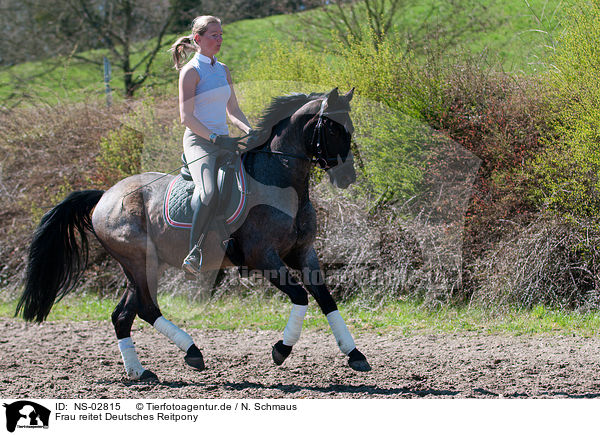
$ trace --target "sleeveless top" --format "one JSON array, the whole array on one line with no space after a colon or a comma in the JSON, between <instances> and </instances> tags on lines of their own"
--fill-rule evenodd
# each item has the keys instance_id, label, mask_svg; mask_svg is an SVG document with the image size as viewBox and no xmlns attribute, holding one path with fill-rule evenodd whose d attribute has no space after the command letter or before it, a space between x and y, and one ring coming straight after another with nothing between
<instances>
[{"instance_id":1,"label":"sleeveless top","mask_svg":"<svg viewBox=\"0 0 600 435\"><path fill-rule=\"evenodd\" d=\"M224 64L217 61L215 56L215 62L211 65L211 59L197 52L190 62L191 66L197 71L200 79L195 91L195 97L194 116L211 131L219 135L228 135L229 131L227 125L226 106L231 94L231 90L227 78L227 74Z\"/></svg>"}]
</instances>

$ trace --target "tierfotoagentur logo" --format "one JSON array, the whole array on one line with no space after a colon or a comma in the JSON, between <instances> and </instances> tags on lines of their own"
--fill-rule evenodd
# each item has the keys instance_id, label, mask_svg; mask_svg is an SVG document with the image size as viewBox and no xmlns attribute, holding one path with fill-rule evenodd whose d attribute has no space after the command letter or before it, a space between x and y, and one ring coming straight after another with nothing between
<instances>
[{"instance_id":1,"label":"tierfotoagentur logo","mask_svg":"<svg viewBox=\"0 0 600 435\"><path fill-rule=\"evenodd\" d=\"M2 404L6 409L6 427L9 432L14 432L16 428L23 429L33 429L42 428L47 429L49 425L50 414L50 410L34 402L22 400L9 404Z\"/></svg>"}]
</instances>

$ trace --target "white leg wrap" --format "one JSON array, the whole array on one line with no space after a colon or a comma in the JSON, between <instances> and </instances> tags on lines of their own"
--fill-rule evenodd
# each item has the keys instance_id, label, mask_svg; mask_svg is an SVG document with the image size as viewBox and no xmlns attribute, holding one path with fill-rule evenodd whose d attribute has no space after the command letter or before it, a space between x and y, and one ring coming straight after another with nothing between
<instances>
[{"instance_id":1,"label":"white leg wrap","mask_svg":"<svg viewBox=\"0 0 600 435\"><path fill-rule=\"evenodd\" d=\"M166 319L162 316L155 321L153 326L161 333L167 337L181 349L185 352L194 344L193 339L185 332Z\"/></svg>"},{"instance_id":2,"label":"white leg wrap","mask_svg":"<svg viewBox=\"0 0 600 435\"><path fill-rule=\"evenodd\" d=\"M308 305L299 305L293 304L289 319L283 333L283 344L288 346L292 346L296 344L300 337L301 333L302 326L305 315L307 311Z\"/></svg>"},{"instance_id":3,"label":"white leg wrap","mask_svg":"<svg viewBox=\"0 0 600 435\"><path fill-rule=\"evenodd\" d=\"M140 378L144 370L138 358L136 353L134 344L130 336L123 339L118 340L118 344L124 364L126 372L130 379L136 380Z\"/></svg>"},{"instance_id":4,"label":"white leg wrap","mask_svg":"<svg viewBox=\"0 0 600 435\"><path fill-rule=\"evenodd\" d=\"M326 315L329 324L331 328L336 340L339 347L342 352L347 355L356 347L353 338L350 333L342 317L338 310L336 310Z\"/></svg>"}]
</instances>

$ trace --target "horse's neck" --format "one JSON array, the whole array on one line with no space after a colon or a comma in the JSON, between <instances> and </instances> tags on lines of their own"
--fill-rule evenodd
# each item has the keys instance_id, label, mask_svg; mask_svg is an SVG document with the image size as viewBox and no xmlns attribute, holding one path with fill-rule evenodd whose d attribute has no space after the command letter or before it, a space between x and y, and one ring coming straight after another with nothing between
<instances>
[{"instance_id":1,"label":"horse's neck","mask_svg":"<svg viewBox=\"0 0 600 435\"><path fill-rule=\"evenodd\" d=\"M261 149L261 153L255 155L251 175L264 184L270 184L283 188L292 187L300 197L307 195L311 164L306 160L308 156L302 140L301 130L297 128L291 128L289 120L285 123L277 126L271 140ZM268 152L274 152L272 156L268 156Z\"/></svg>"},{"instance_id":2,"label":"horse's neck","mask_svg":"<svg viewBox=\"0 0 600 435\"><path fill-rule=\"evenodd\" d=\"M274 128L276 133L267 146L272 150L292 155L303 156L307 156L307 150L305 144L303 143L302 130L297 126L292 124L289 118Z\"/></svg>"}]
</instances>

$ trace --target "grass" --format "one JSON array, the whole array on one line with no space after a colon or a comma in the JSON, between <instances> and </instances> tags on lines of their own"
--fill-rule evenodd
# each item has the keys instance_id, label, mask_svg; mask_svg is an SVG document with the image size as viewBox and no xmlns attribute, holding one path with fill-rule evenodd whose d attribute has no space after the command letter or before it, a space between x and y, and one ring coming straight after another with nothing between
<instances>
[{"instance_id":1,"label":"grass","mask_svg":"<svg viewBox=\"0 0 600 435\"><path fill-rule=\"evenodd\" d=\"M548 309L540 306L530 310L513 309L491 315L489 310L473 307L445 307L438 309L430 309L415 301L398 301L376 308L356 301L340 304L340 310L351 330L356 333L365 332L381 334L392 333L456 333L475 332L487 334L504 334L515 335L547 333L551 334L589 336L596 335L600 329L600 312L579 313ZM190 328L226 330L284 330L291 304L281 295L270 297L253 295L245 297L230 297L204 302L191 302L187 297L159 296L159 303L165 316L176 324ZM80 296L69 296L54 306L47 321L109 321L117 299L101 298L88 294ZM327 320L312 300L304 324L304 329L329 330ZM12 317L16 304L15 300L0 302L0 318ZM136 325L141 328L150 327L137 318Z\"/></svg>"}]
</instances>

